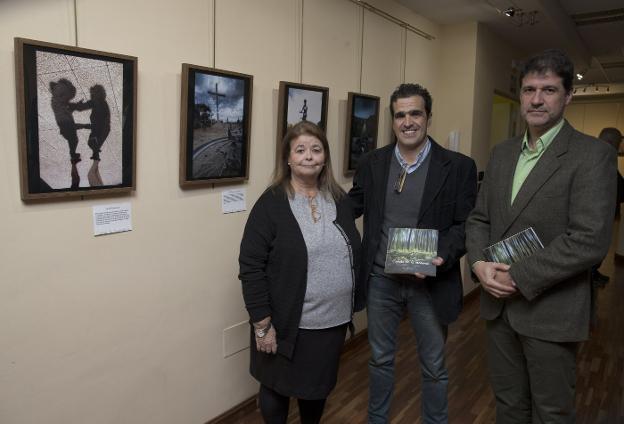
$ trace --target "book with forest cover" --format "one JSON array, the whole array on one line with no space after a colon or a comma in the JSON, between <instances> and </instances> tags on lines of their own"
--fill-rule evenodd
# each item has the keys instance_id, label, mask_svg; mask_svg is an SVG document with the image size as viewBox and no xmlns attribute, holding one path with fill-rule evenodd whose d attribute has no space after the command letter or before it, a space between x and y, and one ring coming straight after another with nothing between
<instances>
[{"instance_id":1,"label":"book with forest cover","mask_svg":"<svg viewBox=\"0 0 624 424\"><path fill-rule=\"evenodd\" d=\"M487 261L502 263L509 265L530 256L544 247L541 241L532 227L530 227L522 231L483 249L484 255Z\"/></svg>"},{"instance_id":2,"label":"book with forest cover","mask_svg":"<svg viewBox=\"0 0 624 424\"><path fill-rule=\"evenodd\" d=\"M420 273L431 276L436 276L436 266L432 264L432 260L437 256L438 240L438 231L433 229L401 228L390 228L388 236L388 244L384 271L389 274L409 274Z\"/></svg>"}]
</instances>

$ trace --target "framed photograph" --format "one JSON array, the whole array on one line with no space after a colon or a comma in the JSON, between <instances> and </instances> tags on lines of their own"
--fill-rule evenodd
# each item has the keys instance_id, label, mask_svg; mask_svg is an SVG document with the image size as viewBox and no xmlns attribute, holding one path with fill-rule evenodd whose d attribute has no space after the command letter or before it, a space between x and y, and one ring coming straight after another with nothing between
<instances>
[{"instance_id":1,"label":"framed photograph","mask_svg":"<svg viewBox=\"0 0 624 424\"><path fill-rule=\"evenodd\" d=\"M348 107L347 118L346 139L344 161L344 175L349 176L353 174L362 155L376 148L377 142L380 101L379 97L357 93L348 92Z\"/></svg>"},{"instance_id":2,"label":"framed photograph","mask_svg":"<svg viewBox=\"0 0 624 424\"><path fill-rule=\"evenodd\" d=\"M180 154L180 187L185 188L216 183L243 181L248 179L249 167L249 146L251 117L253 76L212 68L198 66L184 63L182 67L182 78Z\"/></svg>"},{"instance_id":3,"label":"framed photograph","mask_svg":"<svg viewBox=\"0 0 624 424\"><path fill-rule=\"evenodd\" d=\"M135 189L136 104L137 57L128 56L20 38L15 38L18 132L20 167L21 197L26 200L97 194L129 193Z\"/></svg>"},{"instance_id":4,"label":"framed photograph","mask_svg":"<svg viewBox=\"0 0 624 424\"><path fill-rule=\"evenodd\" d=\"M276 152L279 156L280 146L283 138L289 128L301 121L309 121L315 123L325 132L326 129L329 89L324 87L281 81L279 91L278 113L277 136Z\"/></svg>"}]
</instances>

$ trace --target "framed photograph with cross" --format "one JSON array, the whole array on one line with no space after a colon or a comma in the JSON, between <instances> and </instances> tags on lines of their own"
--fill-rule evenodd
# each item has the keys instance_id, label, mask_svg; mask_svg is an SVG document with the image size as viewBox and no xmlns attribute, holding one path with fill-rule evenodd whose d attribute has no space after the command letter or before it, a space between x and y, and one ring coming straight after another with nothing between
<instances>
[{"instance_id":1,"label":"framed photograph with cross","mask_svg":"<svg viewBox=\"0 0 624 424\"><path fill-rule=\"evenodd\" d=\"M21 196L24 201L51 198L107 194L129 193L135 189L136 100L137 58L129 56L21 38L14 38L17 94L18 137L20 161Z\"/></svg>"},{"instance_id":2,"label":"framed photograph with cross","mask_svg":"<svg viewBox=\"0 0 624 424\"><path fill-rule=\"evenodd\" d=\"M253 76L234 72L183 63L182 68L182 80L180 140L180 164L179 183L182 188L200 187L217 183L229 183L247 180L249 172L249 148L251 117Z\"/></svg>"},{"instance_id":3,"label":"framed photograph with cross","mask_svg":"<svg viewBox=\"0 0 624 424\"><path fill-rule=\"evenodd\" d=\"M328 106L329 88L325 87L281 81L279 90L276 154L278 158L282 140L288 129L301 121L309 121L315 123L324 131L326 131L327 113Z\"/></svg>"}]
</instances>

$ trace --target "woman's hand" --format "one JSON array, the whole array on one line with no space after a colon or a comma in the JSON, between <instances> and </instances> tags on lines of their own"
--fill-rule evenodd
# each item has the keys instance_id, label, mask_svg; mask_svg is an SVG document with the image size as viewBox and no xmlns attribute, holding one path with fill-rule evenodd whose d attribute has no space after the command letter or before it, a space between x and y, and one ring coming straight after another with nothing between
<instances>
[{"instance_id":1,"label":"woman's hand","mask_svg":"<svg viewBox=\"0 0 624 424\"><path fill-rule=\"evenodd\" d=\"M257 350L264 353L270 353L275 354L277 350L276 330L271 323L271 319L272 318L268 317L258 322L253 323L256 345Z\"/></svg>"},{"instance_id":2,"label":"woman's hand","mask_svg":"<svg viewBox=\"0 0 624 424\"><path fill-rule=\"evenodd\" d=\"M261 338L256 335L255 339L256 343L257 350L264 353L268 353L275 354L277 350L276 332L274 327L272 326L268 331L265 336Z\"/></svg>"}]
</instances>

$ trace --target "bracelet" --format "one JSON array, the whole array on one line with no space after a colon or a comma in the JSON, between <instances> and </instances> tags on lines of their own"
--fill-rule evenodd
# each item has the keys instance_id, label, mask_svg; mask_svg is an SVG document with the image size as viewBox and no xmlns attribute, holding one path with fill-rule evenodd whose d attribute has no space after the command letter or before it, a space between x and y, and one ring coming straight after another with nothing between
<instances>
[{"instance_id":1,"label":"bracelet","mask_svg":"<svg viewBox=\"0 0 624 424\"><path fill-rule=\"evenodd\" d=\"M267 326L264 328L255 328L254 326L254 332L256 337L259 338L263 338L267 335L269 331L272 327L272 323L270 321Z\"/></svg>"}]
</instances>

